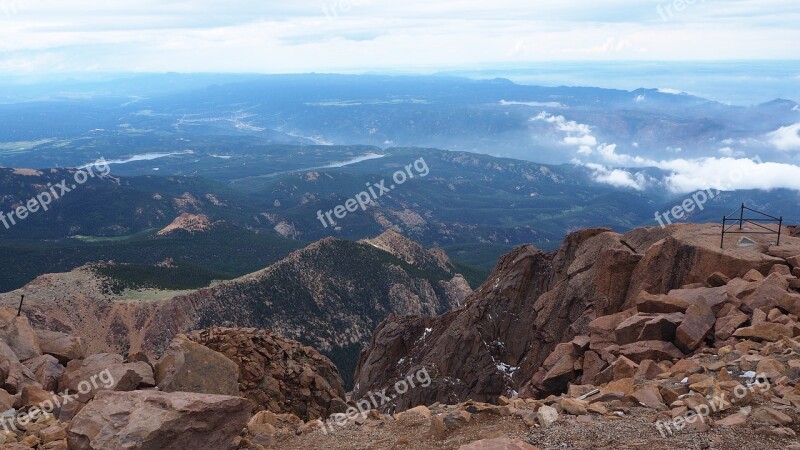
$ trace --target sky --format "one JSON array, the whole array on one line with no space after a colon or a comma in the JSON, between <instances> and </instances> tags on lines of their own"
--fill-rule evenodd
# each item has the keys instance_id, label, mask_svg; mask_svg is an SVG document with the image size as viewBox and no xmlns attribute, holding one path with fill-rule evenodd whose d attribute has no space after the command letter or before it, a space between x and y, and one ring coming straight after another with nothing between
<instances>
[{"instance_id":1,"label":"sky","mask_svg":"<svg viewBox=\"0 0 800 450\"><path fill-rule=\"evenodd\" d=\"M453 68L473 68L546 61L696 61L703 60L800 59L800 2L794 0L526 0L298 0L278 2L271 0L209 0L195 1L157 0L0 0L0 75L24 75L41 73L110 72L249 72L270 73L390 71L429 71Z\"/></svg>"}]
</instances>

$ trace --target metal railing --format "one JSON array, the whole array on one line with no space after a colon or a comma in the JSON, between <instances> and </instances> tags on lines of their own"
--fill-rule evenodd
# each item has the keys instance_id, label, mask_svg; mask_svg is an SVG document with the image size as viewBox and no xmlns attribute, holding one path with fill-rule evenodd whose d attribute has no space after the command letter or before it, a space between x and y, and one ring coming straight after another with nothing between
<instances>
[{"instance_id":1,"label":"metal railing","mask_svg":"<svg viewBox=\"0 0 800 450\"><path fill-rule=\"evenodd\" d=\"M780 242L783 217L775 217L747 207L743 204L739 208L729 215L723 217L722 226L722 230L721 249L724 248L724 240L726 234L777 234L777 241L776 245L779 246ZM750 224L765 231L743 231L744 223ZM778 230L776 231L761 224L764 223L778 223ZM757 214L756 218L745 218L745 210ZM739 231L729 231L735 227L738 222ZM728 223L733 223L729 227ZM738 214L738 218L734 217Z\"/></svg>"}]
</instances>

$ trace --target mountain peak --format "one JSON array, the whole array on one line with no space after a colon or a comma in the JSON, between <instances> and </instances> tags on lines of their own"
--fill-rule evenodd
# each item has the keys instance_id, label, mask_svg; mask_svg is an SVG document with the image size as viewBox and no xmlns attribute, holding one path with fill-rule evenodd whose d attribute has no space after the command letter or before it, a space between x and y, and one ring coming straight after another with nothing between
<instances>
[{"instance_id":1,"label":"mountain peak","mask_svg":"<svg viewBox=\"0 0 800 450\"><path fill-rule=\"evenodd\" d=\"M161 230L157 234L160 236L166 235L177 230L183 230L192 233L196 233L208 231L213 224L207 216L203 214L198 214L182 213L169 225Z\"/></svg>"}]
</instances>

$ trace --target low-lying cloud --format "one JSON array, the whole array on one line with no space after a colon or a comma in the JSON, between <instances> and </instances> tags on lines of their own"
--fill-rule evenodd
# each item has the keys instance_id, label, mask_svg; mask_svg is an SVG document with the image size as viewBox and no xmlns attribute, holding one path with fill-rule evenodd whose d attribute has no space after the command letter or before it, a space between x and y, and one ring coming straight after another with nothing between
<instances>
[{"instance_id":1,"label":"low-lying cloud","mask_svg":"<svg viewBox=\"0 0 800 450\"><path fill-rule=\"evenodd\" d=\"M657 160L618 152L616 143L599 143L593 135L591 126L569 120L563 116L557 116L543 112L531 120L547 122L554 125L555 129L565 134L561 144L576 147L577 158L572 161L591 170L594 181L622 188L629 188L641 191L649 187L663 186L672 193L680 194L709 189L728 191L758 189L762 190L787 189L800 190L800 166L786 163L766 162L759 157L747 158L744 152L728 146L719 150L722 157L682 158ZM800 151L800 123L779 129L767 135L767 143L782 151ZM660 179L656 179L637 169L656 168L667 173ZM592 159L584 162L581 157Z\"/></svg>"},{"instance_id":2,"label":"low-lying cloud","mask_svg":"<svg viewBox=\"0 0 800 450\"><path fill-rule=\"evenodd\" d=\"M770 143L780 150L793 152L796 151L800 151L800 123L784 127L783 127L766 135Z\"/></svg>"}]
</instances>

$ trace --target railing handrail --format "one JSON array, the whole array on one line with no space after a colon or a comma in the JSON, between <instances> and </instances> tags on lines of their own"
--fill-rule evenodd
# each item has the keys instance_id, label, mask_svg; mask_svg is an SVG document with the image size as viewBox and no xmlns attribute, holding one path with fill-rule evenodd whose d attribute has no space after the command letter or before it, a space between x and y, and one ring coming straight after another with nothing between
<instances>
[{"instance_id":1,"label":"railing handrail","mask_svg":"<svg viewBox=\"0 0 800 450\"><path fill-rule=\"evenodd\" d=\"M722 235L720 248L724 249L724 242L725 234L777 234L777 240L776 245L780 247L780 242L783 218L770 215L748 207L743 202L740 207L730 214L723 217L722 222ZM745 222L768 231L741 231ZM745 218L745 211L749 211L769 219L759 218ZM777 223L778 227L777 231L756 222L769 223ZM730 231L735 226L738 221L740 231ZM733 217L736 213L740 214L738 218ZM725 228L729 222L733 224L729 227Z\"/></svg>"}]
</instances>

